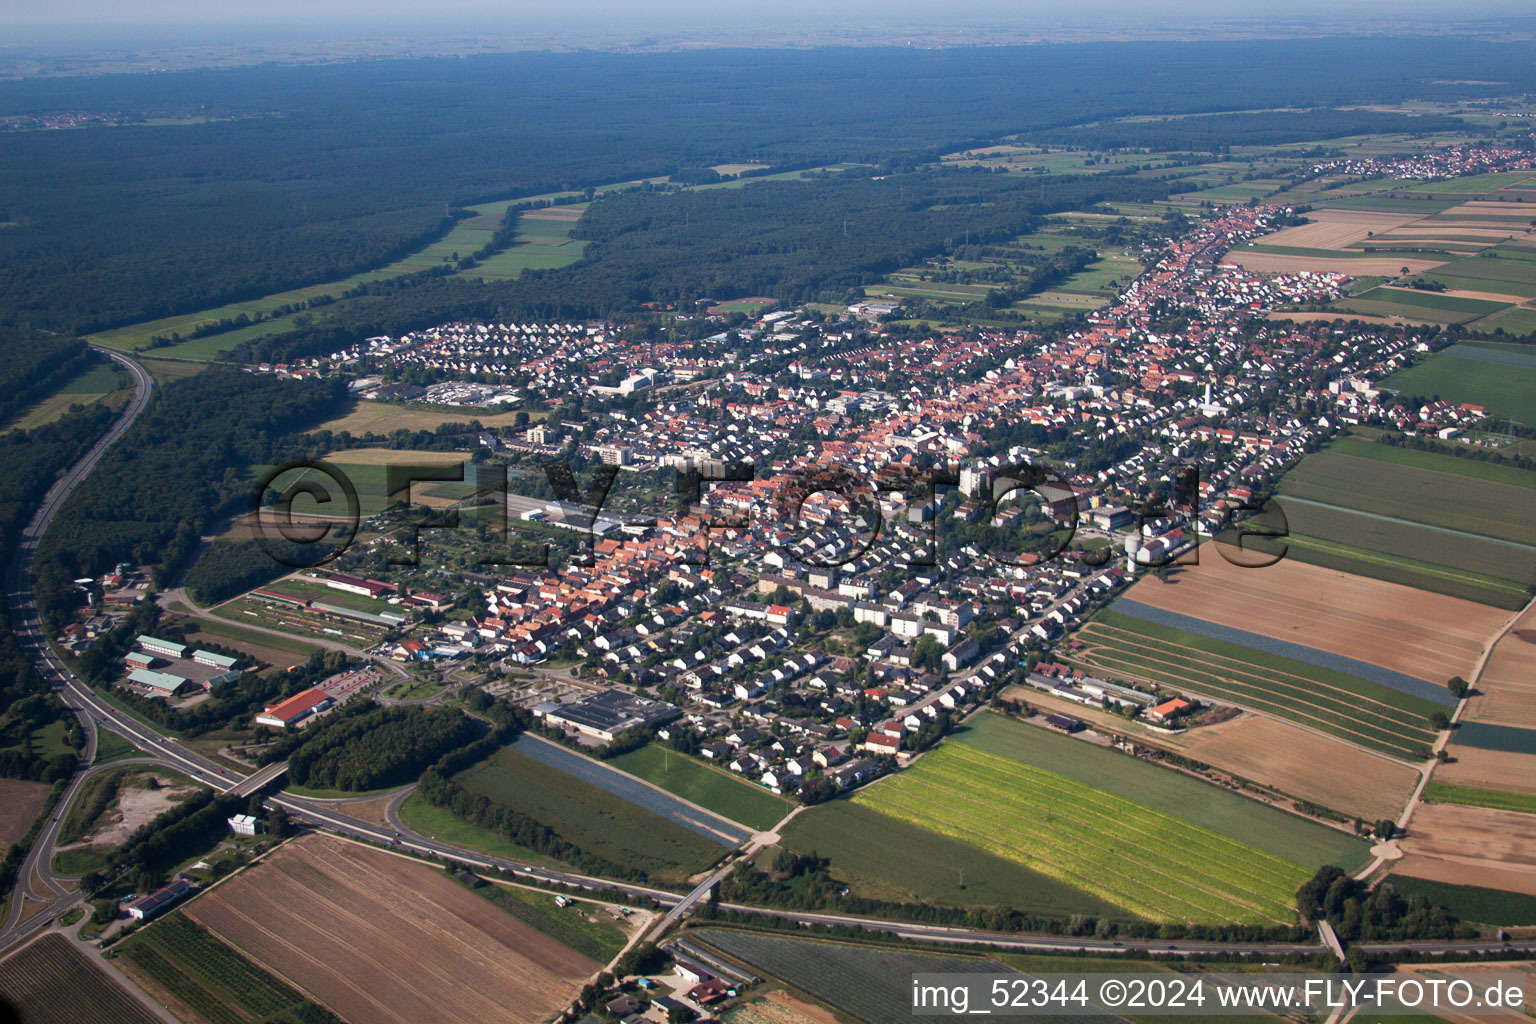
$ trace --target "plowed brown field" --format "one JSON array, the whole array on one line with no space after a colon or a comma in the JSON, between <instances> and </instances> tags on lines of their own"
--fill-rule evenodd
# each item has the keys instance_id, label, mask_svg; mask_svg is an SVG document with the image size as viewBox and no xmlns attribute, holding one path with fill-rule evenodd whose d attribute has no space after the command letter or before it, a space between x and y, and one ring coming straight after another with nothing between
<instances>
[{"instance_id":1,"label":"plowed brown field","mask_svg":"<svg viewBox=\"0 0 1536 1024\"><path fill-rule=\"evenodd\" d=\"M1509 613L1459 599L1285 559L1269 567L1248 569L1232 565L1214 551L1202 548L1200 564L1175 571L1167 583L1148 576L1132 588L1128 597L1140 602L1239 629L1366 661L1438 684L1457 674L1469 679L1485 643L1503 627Z\"/></svg>"},{"instance_id":2,"label":"plowed brown field","mask_svg":"<svg viewBox=\"0 0 1536 1024\"><path fill-rule=\"evenodd\" d=\"M1536 895L1536 816L1526 814L1459 805L1430 803L1417 807L1406 836L1399 842L1406 857L1392 868L1396 872L1439 881L1501 889Z\"/></svg>"},{"instance_id":3,"label":"plowed brown field","mask_svg":"<svg viewBox=\"0 0 1536 1024\"><path fill-rule=\"evenodd\" d=\"M326 837L310 836L283 847L257 867L227 881L186 907L187 915L351 1022L474 1024L491 1020L527 1024L548 1020L569 1003L598 965L509 915L433 868L381 851Z\"/></svg>"}]
</instances>

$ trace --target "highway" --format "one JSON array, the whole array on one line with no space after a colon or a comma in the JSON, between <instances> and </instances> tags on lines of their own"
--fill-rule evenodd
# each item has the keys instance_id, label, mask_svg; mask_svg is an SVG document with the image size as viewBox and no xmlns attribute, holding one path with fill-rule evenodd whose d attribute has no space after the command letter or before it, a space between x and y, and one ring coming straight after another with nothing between
<instances>
[{"instance_id":1,"label":"highway","mask_svg":"<svg viewBox=\"0 0 1536 1024\"><path fill-rule=\"evenodd\" d=\"M104 350L134 376L135 394L121 418L75 467L52 488L28 526L6 576L16 637L79 719L88 737L87 766L94 757L97 726L117 731L152 756L146 760L166 764L220 792L252 793L279 777L287 765L270 765L247 777L216 764L105 702L55 655L40 627L30 585L30 570L37 542L68 495L146 406L154 383L145 370L123 354ZM729 871L729 862L685 895L645 885L541 868L460 848L416 833L398 819L398 805L410 790L404 790L386 807L387 828L361 822L333 809L328 801L279 794L266 798L267 805L285 809L293 818L318 828L412 854L486 870L502 870L531 881L564 886L610 890L653 900L672 909L664 923L677 921ZM927 942L994 945L1006 948L1061 951L1142 952L1188 955L1218 952L1271 956L1295 952L1320 952L1322 944L1179 942L1140 940L1118 941L1064 936L1027 934L887 920L860 916L725 904L725 909L812 924L849 925ZM61 820L91 768L80 768L32 849L17 882L8 919L0 929L1 950L85 901L48 872ZM1412 949L1427 955L1494 950L1536 953L1536 938L1515 944L1447 942L1366 945L1371 950ZM58 895L23 923L18 919L34 873Z\"/></svg>"}]
</instances>

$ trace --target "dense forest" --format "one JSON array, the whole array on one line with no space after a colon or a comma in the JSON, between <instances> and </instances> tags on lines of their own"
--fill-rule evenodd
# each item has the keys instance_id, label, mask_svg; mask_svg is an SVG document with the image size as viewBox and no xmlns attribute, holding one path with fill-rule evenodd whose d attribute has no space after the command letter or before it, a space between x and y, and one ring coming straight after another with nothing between
<instances>
[{"instance_id":1,"label":"dense forest","mask_svg":"<svg viewBox=\"0 0 1536 1024\"><path fill-rule=\"evenodd\" d=\"M1529 88L1536 77L1520 45L1444 39L1320 39L919 49L723 50L658 54L525 54L15 81L0 84L0 113L11 115L106 109L130 115L197 115L197 123L9 133L0 180L0 316L7 322L78 331L207 307L380 265L445 230L457 208L470 203L677 173L726 161L753 161L791 169L855 160L891 170L1008 134L1066 127L1119 116L1497 95Z\"/></svg>"},{"instance_id":2,"label":"dense forest","mask_svg":"<svg viewBox=\"0 0 1536 1024\"><path fill-rule=\"evenodd\" d=\"M376 707L360 714L324 721L306 731L312 733L289 757L289 776L294 783L308 787L359 791L412 782L426 768L450 752L473 742L483 731L479 724L457 708Z\"/></svg>"},{"instance_id":3,"label":"dense forest","mask_svg":"<svg viewBox=\"0 0 1536 1024\"><path fill-rule=\"evenodd\" d=\"M263 540L216 541L207 545L181 580L195 602L204 606L217 604L290 573L293 566L316 564L334 547L291 543L274 533Z\"/></svg>"},{"instance_id":4,"label":"dense forest","mask_svg":"<svg viewBox=\"0 0 1536 1024\"><path fill-rule=\"evenodd\" d=\"M0 435L0 465L6 468L6 488L0 502L0 568L9 564L26 523L61 470L77 460L108 428L117 414L96 404L32 431L13 431ZM77 757L63 753L47 758L31 739L35 731L66 716L62 703L55 697L12 632L9 610L0 605L0 749L0 776L53 782L72 775ZM83 746L83 738L71 722L67 735L74 747ZM22 364L12 363L7 372L19 371Z\"/></svg>"},{"instance_id":5,"label":"dense forest","mask_svg":"<svg viewBox=\"0 0 1536 1024\"><path fill-rule=\"evenodd\" d=\"M253 468L279 462L297 451L297 431L329 417L345 404L345 386L340 380L299 382L271 376L212 367L198 375L163 384L121 442L108 449L98 466L66 501L40 545L35 572L35 591L41 615L54 622L73 605L71 581L123 561L154 566L161 584L197 549L207 526L249 502Z\"/></svg>"},{"instance_id":6,"label":"dense forest","mask_svg":"<svg viewBox=\"0 0 1536 1024\"><path fill-rule=\"evenodd\" d=\"M577 225L577 234L592 241L581 261L560 269L525 273L519 279L482 286L454 278L432 278L361 304L326 307L305 330L236 345L234 356L245 361L276 360L332 351L367 335L400 333L456 318L573 319L635 313L645 302L683 304L704 297L719 299L768 293L786 301L844 301L886 272L949 250L968 237L973 243L1008 240L1039 225L1042 215L1108 200L1143 201L1167 195L1167 185L1122 175L1024 177L954 169L893 174L877 178L862 174L827 174L799 180L756 182L738 189L675 193L635 190L594 203Z\"/></svg>"},{"instance_id":7,"label":"dense forest","mask_svg":"<svg viewBox=\"0 0 1536 1024\"><path fill-rule=\"evenodd\" d=\"M1146 149L1154 151L1184 150L1207 153L1223 153L1235 146L1274 145L1383 132L1425 133L1468 130L1468 125L1458 117L1426 115L1420 116L1365 110L1320 109L1301 111L1263 111L1073 126L1031 133L1023 138L1032 143L1091 149Z\"/></svg>"}]
</instances>

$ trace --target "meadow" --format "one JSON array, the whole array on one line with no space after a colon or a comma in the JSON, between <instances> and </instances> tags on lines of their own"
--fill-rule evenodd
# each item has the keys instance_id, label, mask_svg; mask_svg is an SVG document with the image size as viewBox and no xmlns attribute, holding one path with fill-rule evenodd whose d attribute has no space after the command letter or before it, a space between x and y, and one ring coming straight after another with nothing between
<instances>
[{"instance_id":1,"label":"meadow","mask_svg":"<svg viewBox=\"0 0 1536 1024\"><path fill-rule=\"evenodd\" d=\"M1426 719L1435 706L1417 698L1339 672L1107 610L1102 612L1077 635L1085 646L1070 658L1105 675L1146 679L1265 712L1395 756L1413 759L1433 742L1434 734Z\"/></svg>"},{"instance_id":2,"label":"meadow","mask_svg":"<svg viewBox=\"0 0 1536 1024\"><path fill-rule=\"evenodd\" d=\"M714 864L726 849L700 834L646 810L622 798L510 748L504 748L491 757L455 777L467 789L534 818L585 851L642 871L650 878L679 881Z\"/></svg>"},{"instance_id":3,"label":"meadow","mask_svg":"<svg viewBox=\"0 0 1536 1024\"><path fill-rule=\"evenodd\" d=\"M473 891L538 931L593 961L605 965L624 948L628 937L600 905L577 900L563 908L555 905L555 893L495 882L488 882Z\"/></svg>"},{"instance_id":4,"label":"meadow","mask_svg":"<svg viewBox=\"0 0 1536 1024\"><path fill-rule=\"evenodd\" d=\"M61 934L46 934L0 962L0 990L19 1018L29 1024L82 1024L88 1022L119 1024L159 1024L160 1019L109 977L107 968L92 963ZM68 998L60 998L60 993L68 993Z\"/></svg>"},{"instance_id":5,"label":"meadow","mask_svg":"<svg viewBox=\"0 0 1536 1024\"><path fill-rule=\"evenodd\" d=\"M757 830L769 830L794 808L794 802L718 768L714 768L685 755L669 751L652 744L612 759L607 763L731 820Z\"/></svg>"}]
</instances>

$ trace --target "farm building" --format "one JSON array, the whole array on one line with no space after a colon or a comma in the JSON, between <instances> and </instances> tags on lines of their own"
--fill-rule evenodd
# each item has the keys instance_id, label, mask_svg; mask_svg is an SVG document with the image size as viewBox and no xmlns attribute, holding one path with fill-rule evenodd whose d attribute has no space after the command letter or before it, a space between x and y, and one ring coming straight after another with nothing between
<instances>
[{"instance_id":1,"label":"farm building","mask_svg":"<svg viewBox=\"0 0 1536 1024\"><path fill-rule=\"evenodd\" d=\"M198 664L219 669L223 671L230 671L238 665L240 659L199 649L193 652L192 660Z\"/></svg>"},{"instance_id":2,"label":"farm building","mask_svg":"<svg viewBox=\"0 0 1536 1024\"><path fill-rule=\"evenodd\" d=\"M1173 698L1152 708L1148 712L1149 717L1158 722L1168 722L1182 712L1191 707L1190 702L1179 698Z\"/></svg>"},{"instance_id":3,"label":"farm building","mask_svg":"<svg viewBox=\"0 0 1536 1024\"><path fill-rule=\"evenodd\" d=\"M156 638L146 635L140 635L137 639L137 643L142 650L151 654L169 658L180 659L185 656L186 645Z\"/></svg>"},{"instance_id":4,"label":"farm building","mask_svg":"<svg viewBox=\"0 0 1536 1024\"><path fill-rule=\"evenodd\" d=\"M194 887L183 879L178 879L130 905L127 910L130 917L139 921L147 920L157 915L192 892Z\"/></svg>"},{"instance_id":5,"label":"farm building","mask_svg":"<svg viewBox=\"0 0 1536 1024\"><path fill-rule=\"evenodd\" d=\"M1073 716L1059 713L1052 713L1045 718L1046 724L1067 733L1074 733L1082 730L1087 726L1084 721Z\"/></svg>"},{"instance_id":6,"label":"farm building","mask_svg":"<svg viewBox=\"0 0 1536 1024\"><path fill-rule=\"evenodd\" d=\"M664 701L640 697L618 689L609 689L580 699L572 703L547 706L542 716L546 722L573 727L581 732L610 742L624 731L664 720L678 714L678 707Z\"/></svg>"},{"instance_id":7,"label":"farm building","mask_svg":"<svg viewBox=\"0 0 1536 1024\"><path fill-rule=\"evenodd\" d=\"M324 580L326 587L367 597L380 598L394 593L396 589L395 585L375 580L361 579L343 574L331 574Z\"/></svg>"},{"instance_id":8,"label":"farm building","mask_svg":"<svg viewBox=\"0 0 1536 1024\"><path fill-rule=\"evenodd\" d=\"M128 681L147 687L158 695L174 696L179 693L187 686L189 681L182 676L145 669L134 669L127 677Z\"/></svg>"},{"instance_id":9,"label":"farm building","mask_svg":"<svg viewBox=\"0 0 1536 1024\"><path fill-rule=\"evenodd\" d=\"M249 596L276 605L293 608L304 608L308 606L308 602L303 599L294 597L264 588L259 588L252 591Z\"/></svg>"},{"instance_id":10,"label":"farm building","mask_svg":"<svg viewBox=\"0 0 1536 1024\"><path fill-rule=\"evenodd\" d=\"M330 707L335 702L329 695L318 689L308 689L276 705L266 708L263 713L255 717L255 724L279 728L286 728L303 720L309 716Z\"/></svg>"}]
</instances>

